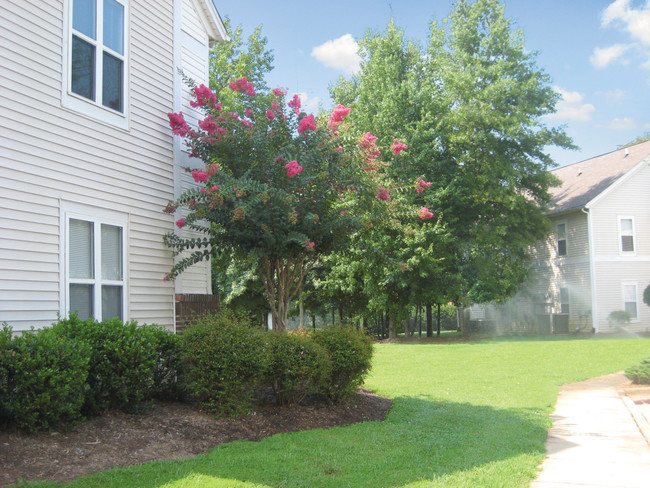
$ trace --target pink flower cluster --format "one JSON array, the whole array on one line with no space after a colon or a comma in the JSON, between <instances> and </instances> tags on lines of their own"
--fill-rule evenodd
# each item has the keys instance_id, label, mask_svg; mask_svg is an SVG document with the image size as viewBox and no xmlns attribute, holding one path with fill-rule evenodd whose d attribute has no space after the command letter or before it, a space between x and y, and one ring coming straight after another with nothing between
<instances>
[{"instance_id":1,"label":"pink flower cluster","mask_svg":"<svg viewBox=\"0 0 650 488\"><path fill-rule=\"evenodd\" d=\"M405 144L401 142L396 138L395 138L393 143L392 145L393 155L398 155L402 151L408 149L408 145Z\"/></svg>"},{"instance_id":2,"label":"pink flower cluster","mask_svg":"<svg viewBox=\"0 0 650 488\"><path fill-rule=\"evenodd\" d=\"M338 126L342 123L352 109L345 106L339 103L335 108L329 120L327 126L332 129L336 131L338 130Z\"/></svg>"},{"instance_id":3,"label":"pink flower cluster","mask_svg":"<svg viewBox=\"0 0 650 488\"><path fill-rule=\"evenodd\" d=\"M301 102L300 97L296 94L295 93L292 99L292 100L288 102L288 106L294 109L294 110L297 116L300 112Z\"/></svg>"},{"instance_id":4,"label":"pink flower cluster","mask_svg":"<svg viewBox=\"0 0 650 488\"><path fill-rule=\"evenodd\" d=\"M183 228L186 222L184 218L181 218L176 221L176 226L177 224L178 228Z\"/></svg>"},{"instance_id":5,"label":"pink flower cluster","mask_svg":"<svg viewBox=\"0 0 650 488\"><path fill-rule=\"evenodd\" d=\"M197 101L190 101L190 105L195 108L207 105L217 110L221 110L221 104L217 103L217 99L215 93L203 84L199 86L193 88L194 95Z\"/></svg>"},{"instance_id":6,"label":"pink flower cluster","mask_svg":"<svg viewBox=\"0 0 650 488\"><path fill-rule=\"evenodd\" d=\"M315 244L314 242L311 242L307 240L306 242L305 240L305 246L307 250L312 250L314 248Z\"/></svg>"},{"instance_id":7,"label":"pink flower cluster","mask_svg":"<svg viewBox=\"0 0 650 488\"><path fill-rule=\"evenodd\" d=\"M247 95L252 96L256 96L256 93L253 84L249 82L246 77L243 77L229 84L229 88L233 91L244 91Z\"/></svg>"},{"instance_id":8,"label":"pink flower cluster","mask_svg":"<svg viewBox=\"0 0 650 488\"><path fill-rule=\"evenodd\" d=\"M427 188L431 187L432 183L433 182L427 182L420 177L418 177L415 182L416 184L416 191L418 194L423 192L425 188Z\"/></svg>"},{"instance_id":9,"label":"pink flower cluster","mask_svg":"<svg viewBox=\"0 0 650 488\"><path fill-rule=\"evenodd\" d=\"M365 161L368 167L364 168L367 171L372 171L378 169L375 163L376 158L380 156L381 154L376 145L374 141L378 138L369 132L367 132L362 138L358 144L366 153L365 157Z\"/></svg>"},{"instance_id":10,"label":"pink flower cluster","mask_svg":"<svg viewBox=\"0 0 650 488\"><path fill-rule=\"evenodd\" d=\"M285 165L285 169L287 170L287 175L288 177L292 177L296 175L302 171L303 170L302 166L299 165L296 160L292 160L294 161L291 161Z\"/></svg>"},{"instance_id":11,"label":"pink flower cluster","mask_svg":"<svg viewBox=\"0 0 650 488\"><path fill-rule=\"evenodd\" d=\"M183 137L189 132L189 128L183 116L182 112L177 113L167 113L173 134Z\"/></svg>"},{"instance_id":12,"label":"pink flower cluster","mask_svg":"<svg viewBox=\"0 0 650 488\"><path fill-rule=\"evenodd\" d=\"M426 207L421 207L419 211L418 212L418 217L423 220L429 219L433 217L435 215Z\"/></svg>"},{"instance_id":13,"label":"pink flower cluster","mask_svg":"<svg viewBox=\"0 0 650 488\"><path fill-rule=\"evenodd\" d=\"M391 201L391 199L389 195L389 189L382 187L380 187L376 196L377 199L380 200L387 201Z\"/></svg>"},{"instance_id":14,"label":"pink flower cluster","mask_svg":"<svg viewBox=\"0 0 650 488\"><path fill-rule=\"evenodd\" d=\"M314 116L312 115L308 115L304 117L299 121L298 129L297 129L299 133L303 133L307 131L308 130L316 130L317 128L314 121Z\"/></svg>"},{"instance_id":15,"label":"pink flower cluster","mask_svg":"<svg viewBox=\"0 0 650 488\"><path fill-rule=\"evenodd\" d=\"M287 89L283 88L276 88L272 90L273 95L277 97L281 97L286 95L287 93Z\"/></svg>"}]
</instances>

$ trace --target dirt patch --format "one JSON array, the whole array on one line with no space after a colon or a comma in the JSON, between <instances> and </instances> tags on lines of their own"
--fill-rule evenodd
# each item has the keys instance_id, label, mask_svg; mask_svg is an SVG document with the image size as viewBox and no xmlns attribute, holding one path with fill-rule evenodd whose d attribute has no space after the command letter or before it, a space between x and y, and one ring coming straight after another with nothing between
<instances>
[{"instance_id":1,"label":"dirt patch","mask_svg":"<svg viewBox=\"0 0 650 488\"><path fill-rule=\"evenodd\" d=\"M289 407L279 407L267 404L257 406L250 415L235 419L217 419L186 404L178 403L158 403L146 414L137 415L113 412L88 420L67 431L54 431L32 435L28 435L0 430L0 485L4 486L15 483L22 479L29 481L49 480L63 482L110 468L144 463L153 460L167 460L189 458L205 452L220 444L237 440L259 440L277 433L341 426L364 421L383 420L391 406L391 400L374 394L370 390L361 389L352 398L342 404L333 406L319 402Z\"/></svg>"}]
</instances>

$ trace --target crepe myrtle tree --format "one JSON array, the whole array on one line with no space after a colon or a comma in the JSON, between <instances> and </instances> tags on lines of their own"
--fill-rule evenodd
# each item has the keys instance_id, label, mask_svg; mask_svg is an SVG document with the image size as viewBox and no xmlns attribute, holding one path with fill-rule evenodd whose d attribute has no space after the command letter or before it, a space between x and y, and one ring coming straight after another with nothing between
<instances>
[{"instance_id":1,"label":"crepe myrtle tree","mask_svg":"<svg viewBox=\"0 0 650 488\"><path fill-rule=\"evenodd\" d=\"M230 88L237 97L237 113L222 105L212 90L203 85L197 86L190 81L193 98L190 104L205 115L196 128L189 127L182 113L168 113L173 134L183 137L191 156L199 158L206 164L204 169L187 169L197 184L168 205L164 211L184 215L176 220L176 227L195 231L168 233L164 241L180 258L164 279L172 279L192 265L206 259L216 252L229 253L233 258L254 259L269 302L274 331L285 331L290 304L301 288L307 273L323 255L342 249L355 231L372 225L395 225L399 219L429 219L434 215L428 209L414 208L405 197L413 182L397 184L386 177L385 168L407 145L395 139L390 142L389 158L380 159L381 151L373 134L366 133L359 137L346 136L346 117L351 109L338 105L330 116L316 117L301 111L300 98L295 94L287 103L286 90L277 88L266 94L257 94L254 86L243 77L230 83Z\"/></svg>"}]
</instances>

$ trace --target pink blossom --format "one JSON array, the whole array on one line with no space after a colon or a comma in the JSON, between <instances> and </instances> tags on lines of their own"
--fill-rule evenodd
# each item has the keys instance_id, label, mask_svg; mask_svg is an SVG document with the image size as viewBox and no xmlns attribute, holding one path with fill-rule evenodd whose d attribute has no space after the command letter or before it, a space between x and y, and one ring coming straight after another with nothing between
<instances>
[{"instance_id":1,"label":"pink blossom","mask_svg":"<svg viewBox=\"0 0 650 488\"><path fill-rule=\"evenodd\" d=\"M201 187L199 191L203 193L206 192L206 188L205 187Z\"/></svg>"},{"instance_id":2,"label":"pink blossom","mask_svg":"<svg viewBox=\"0 0 650 488\"><path fill-rule=\"evenodd\" d=\"M415 182L416 184L416 191L417 193L421 193L423 192L425 188L429 188L432 184L431 182L427 182L420 177L418 177Z\"/></svg>"},{"instance_id":3,"label":"pink blossom","mask_svg":"<svg viewBox=\"0 0 650 488\"><path fill-rule=\"evenodd\" d=\"M276 88L272 90L273 95L274 95L277 97L281 97L286 95L287 94L287 90L284 88Z\"/></svg>"},{"instance_id":4,"label":"pink blossom","mask_svg":"<svg viewBox=\"0 0 650 488\"><path fill-rule=\"evenodd\" d=\"M194 170L190 172L195 182L199 183L200 182L207 182L209 177L208 173L206 171L198 170Z\"/></svg>"},{"instance_id":5,"label":"pink blossom","mask_svg":"<svg viewBox=\"0 0 650 488\"><path fill-rule=\"evenodd\" d=\"M198 123L199 127L203 130L210 134L215 134L218 128L218 125L213 119L211 114L209 114L206 118Z\"/></svg>"},{"instance_id":6,"label":"pink blossom","mask_svg":"<svg viewBox=\"0 0 650 488\"><path fill-rule=\"evenodd\" d=\"M294 110L297 116L298 115L300 111L301 103L300 97L296 94L295 93L292 99L292 100L288 102L288 106L294 109Z\"/></svg>"},{"instance_id":7,"label":"pink blossom","mask_svg":"<svg viewBox=\"0 0 650 488\"><path fill-rule=\"evenodd\" d=\"M217 99L215 93L203 84L199 86L193 88L194 95L197 101L190 101L190 105L195 108L201 106L208 105L216 108L217 103Z\"/></svg>"},{"instance_id":8,"label":"pink blossom","mask_svg":"<svg viewBox=\"0 0 650 488\"><path fill-rule=\"evenodd\" d=\"M302 118L299 123L298 128L298 133L302 133L308 130L316 130L316 126L314 122L314 116L310 114Z\"/></svg>"},{"instance_id":9,"label":"pink blossom","mask_svg":"<svg viewBox=\"0 0 650 488\"><path fill-rule=\"evenodd\" d=\"M376 196L377 199L380 200L387 201L391 201L391 199L389 196L389 189L382 187L380 187Z\"/></svg>"},{"instance_id":10,"label":"pink blossom","mask_svg":"<svg viewBox=\"0 0 650 488\"><path fill-rule=\"evenodd\" d=\"M221 187L221 185L216 185L211 188L211 191L218 191Z\"/></svg>"},{"instance_id":11,"label":"pink blossom","mask_svg":"<svg viewBox=\"0 0 650 488\"><path fill-rule=\"evenodd\" d=\"M406 263L402 262L399 263L401 268L405 270L408 270L408 265Z\"/></svg>"},{"instance_id":12,"label":"pink blossom","mask_svg":"<svg viewBox=\"0 0 650 488\"><path fill-rule=\"evenodd\" d=\"M245 112L246 117L251 118L253 117L253 113L251 109L246 107Z\"/></svg>"},{"instance_id":13,"label":"pink blossom","mask_svg":"<svg viewBox=\"0 0 650 488\"><path fill-rule=\"evenodd\" d=\"M213 163L209 165L208 166L208 170L207 172L209 176L212 176L216 174L217 170L221 169L220 168L219 164Z\"/></svg>"},{"instance_id":14,"label":"pink blossom","mask_svg":"<svg viewBox=\"0 0 650 488\"><path fill-rule=\"evenodd\" d=\"M168 281L169 279L168 275L167 277L166 275L163 279L163 281Z\"/></svg>"},{"instance_id":15,"label":"pink blossom","mask_svg":"<svg viewBox=\"0 0 650 488\"><path fill-rule=\"evenodd\" d=\"M315 242L310 242L308 239L307 241L306 239L305 244L306 249L310 250L314 248L315 244Z\"/></svg>"},{"instance_id":16,"label":"pink blossom","mask_svg":"<svg viewBox=\"0 0 650 488\"><path fill-rule=\"evenodd\" d=\"M398 155L402 151L408 149L408 145L405 144L401 142L396 138L395 138L393 143L392 146L393 151L393 155Z\"/></svg>"},{"instance_id":17,"label":"pink blossom","mask_svg":"<svg viewBox=\"0 0 650 488\"><path fill-rule=\"evenodd\" d=\"M271 105L271 108L274 112L279 113L281 110L281 108L279 104L274 100Z\"/></svg>"},{"instance_id":18,"label":"pink blossom","mask_svg":"<svg viewBox=\"0 0 650 488\"><path fill-rule=\"evenodd\" d=\"M268 109L267 108L266 115L267 119L269 120L273 120L275 117L275 115L272 110Z\"/></svg>"},{"instance_id":19,"label":"pink blossom","mask_svg":"<svg viewBox=\"0 0 650 488\"><path fill-rule=\"evenodd\" d=\"M299 165L296 160L292 160L294 161L291 161L285 165L285 169L287 170L287 175L288 177L292 177L296 175L302 171L303 170L302 166Z\"/></svg>"},{"instance_id":20,"label":"pink blossom","mask_svg":"<svg viewBox=\"0 0 650 488\"><path fill-rule=\"evenodd\" d=\"M194 207L196 203L194 199L191 199L189 202L189 206L192 207Z\"/></svg>"},{"instance_id":21,"label":"pink blossom","mask_svg":"<svg viewBox=\"0 0 650 488\"><path fill-rule=\"evenodd\" d=\"M187 134L189 128L183 116L182 112L177 113L167 113L169 119L173 134L183 137Z\"/></svg>"},{"instance_id":22,"label":"pink blossom","mask_svg":"<svg viewBox=\"0 0 650 488\"><path fill-rule=\"evenodd\" d=\"M419 211L418 212L418 217L423 220L432 218L435 215L426 207L421 207Z\"/></svg>"},{"instance_id":23,"label":"pink blossom","mask_svg":"<svg viewBox=\"0 0 650 488\"><path fill-rule=\"evenodd\" d=\"M339 103L335 108L328 122L328 127L336 129L340 123L342 123L346 117L352 109L345 106Z\"/></svg>"},{"instance_id":24,"label":"pink blossom","mask_svg":"<svg viewBox=\"0 0 650 488\"><path fill-rule=\"evenodd\" d=\"M176 225L180 228L184 227L185 223L186 222L184 218L181 218L176 221Z\"/></svg>"},{"instance_id":25,"label":"pink blossom","mask_svg":"<svg viewBox=\"0 0 650 488\"><path fill-rule=\"evenodd\" d=\"M337 148L336 150L340 152L344 151L343 150L343 148L341 147L337 147Z\"/></svg>"}]
</instances>

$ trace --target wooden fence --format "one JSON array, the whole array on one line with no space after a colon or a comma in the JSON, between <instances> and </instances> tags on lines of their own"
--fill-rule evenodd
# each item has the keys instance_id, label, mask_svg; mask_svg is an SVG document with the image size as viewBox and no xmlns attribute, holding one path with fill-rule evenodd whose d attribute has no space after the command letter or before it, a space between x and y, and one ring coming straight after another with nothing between
<instances>
[{"instance_id":1,"label":"wooden fence","mask_svg":"<svg viewBox=\"0 0 650 488\"><path fill-rule=\"evenodd\" d=\"M185 328L191 325L192 321L201 316L218 312L220 309L220 300L218 295L192 294L175 294L175 301L176 329L176 334L182 334Z\"/></svg>"}]
</instances>

